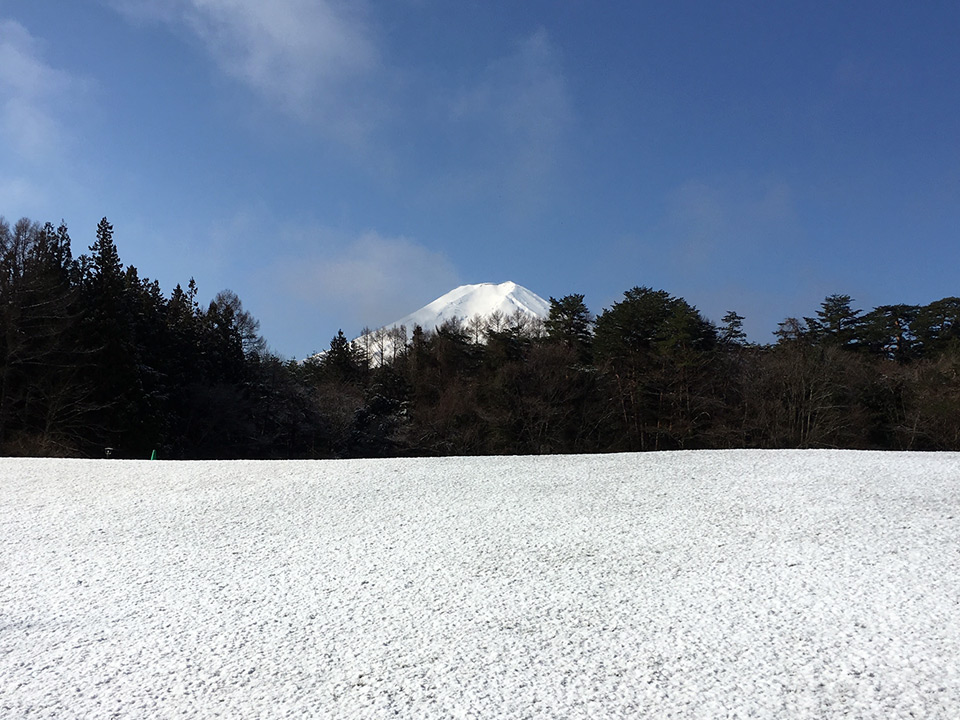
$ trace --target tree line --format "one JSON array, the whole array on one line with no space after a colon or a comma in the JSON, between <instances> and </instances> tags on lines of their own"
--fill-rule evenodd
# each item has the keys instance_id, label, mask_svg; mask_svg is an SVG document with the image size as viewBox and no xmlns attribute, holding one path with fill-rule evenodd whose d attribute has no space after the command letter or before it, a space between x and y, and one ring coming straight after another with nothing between
<instances>
[{"instance_id":1,"label":"tree line","mask_svg":"<svg viewBox=\"0 0 960 720\"><path fill-rule=\"evenodd\" d=\"M0 454L186 458L300 458L475 454L523 454L715 448L843 448L960 451L960 298L949 297L924 305L885 305L863 313L846 294L829 295L810 317L784 319L769 345L747 342L742 316L731 310L717 326L683 299L642 285L626 291L621 300L594 317L578 293L551 300L549 317L541 322L522 314L455 320L436 328L391 328L365 333L354 343L339 331L326 351L300 363L271 354L256 322L233 291L222 291L204 308L193 280L164 296L158 284L121 263L109 221L102 219L87 253L74 257L67 227L21 220L12 225L0 219Z\"/></svg>"}]
</instances>

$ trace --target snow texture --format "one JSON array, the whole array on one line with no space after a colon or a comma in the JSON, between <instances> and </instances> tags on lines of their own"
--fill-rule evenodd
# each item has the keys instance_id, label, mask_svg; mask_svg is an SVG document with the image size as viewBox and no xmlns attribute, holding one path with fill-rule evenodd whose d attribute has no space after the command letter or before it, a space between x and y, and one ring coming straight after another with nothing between
<instances>
[{"instance_id":1,"label":"snow texture","mask_svg":"<svg viewBox=\"0 0 960 720\"><path fill-rule=\"evenodd\" d=\"M960 706L960 454L736 451L596 456L296 462L169 462L0 459L0 718L373 718L957 718Z\"/></svg>"},{"instance_id":2,"label":"snow texture","mask_svg":"<svg viewBox=\"0 0 960 720\"><path fill-rule=\"evenodd\" d=\"M528 315L544 319L548 318L550 306L548 302L531 291L513 282L505 282L500 284L486 283L460 286L437 299L415 312L391 324L387 327L405 326L410 333L417 324L427 331L432 331L447 321L457 319L466 321L477 315L486 318L498 311L508 318L518 310Z\"/></svg>"}]
</instances>

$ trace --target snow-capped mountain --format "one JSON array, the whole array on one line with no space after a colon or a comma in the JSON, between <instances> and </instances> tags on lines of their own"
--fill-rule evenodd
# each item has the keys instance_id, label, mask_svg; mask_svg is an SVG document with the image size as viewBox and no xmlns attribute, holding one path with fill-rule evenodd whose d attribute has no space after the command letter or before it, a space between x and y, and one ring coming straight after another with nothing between
<instances>
[{"instance_id":1,"label":"snow-capped mountain","mask_svg":"<svg viewBox=\"0 0 960 720\"><path fill-rule=\"evenodd\" d=\"M412 334L415 327L420 326L425 332L433 332L447 321L458 320L469 326L469 331L476 335L475 341L484 343L483 326L498 317L500 327L507 327L514 323L518 314L532 320L542 321L549 316L550 303L531 291L513 282L485 283L464 285L456 288L416 311L378 329L366 332L352 341L364 349L373 364L377 365L396 355L402 345ZM481 323L470 323L476 318L480 318ZM314 357L322 357L326 352L321 352Z\"/></svg>"},{"instance_id":2,"label":"snow-capped mountain","mask_svg":"<svg viewBox=\"0 0 960 720\"><path fill-rule=\"evenodd\" d=\"M475 341L484 343L483 324L470 324L476 318L487 324L499 315L500 327L504 328L513 325L518 314L531 320L542 321L549 316L550 303L537 294L513 282L469 284L455 288L422 308L376 330L367 331L352 341L365 350L372 363L376 365L394 356L411 335L415 327L420 326L425 332L433 332L447 321L458 320L469 326L469 330L477 335ZM319 358L325 355L325 350L312 357Z\"/></svg>"},{"instance_id":3,"label":"snow-capped mountain","mask_svg":"<svg viewBox=\"0 0 960 720\"><path fill-rule=\"evenodd\" d=\"M405 326L409 333L417 325L430 332L445 322L457 318L467 321L476 316L487 318L498 312L506 318L511 317L518 311L535 318L546 319L549 314L550 303L531 291L513 282L505 282L500 284L486 283L464 285L454 289L418 310L386 326L388 328Z\"/></svg>"}]
</instances>

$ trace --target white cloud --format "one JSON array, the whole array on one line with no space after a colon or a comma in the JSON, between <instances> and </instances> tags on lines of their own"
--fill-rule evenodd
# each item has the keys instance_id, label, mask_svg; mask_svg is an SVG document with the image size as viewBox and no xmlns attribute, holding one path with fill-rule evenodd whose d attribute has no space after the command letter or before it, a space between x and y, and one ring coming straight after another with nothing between
<instances>
[{"instance_id":1,"label":"white cloud","mask_svg":"<svg viewBox=\"0 0 960 720\"><path fill-rule=\"evenodd\" d=\"M307 308L312 318L322 316L327 327L341 327L348 336L358 335L364 326L379 327L409 313L460 284L458 273L447 257L405 237L386 237L371 231L349 241L337 249L329 248L278 260L268 272L270 285L275 288L281 305ZM319 339L318 349L328 341L327 337ZM330 245L321 239L320 245Z\"/></svg>"},{"instance_id":2,"label":"white cloud","mask_svg":"<svg viewBox=\"0 0 960 720\"><path fill-rule=\"evenodd\" d=\"M363 126L361 93L355 93L379 65L378 50L364 10L365 3L333 0L157 0L108 0L130 18L142 21L161 21L187 30L200 40L219 67L289 113L329 125L330 131L358 134Z\"/></svg>"},{"instance_id":3,"label":"white cloud","mask_svg":"<svg viewBox=\"0 0 960 720\"><path fill-rule=\"evenodd\" d=\"M54 156L60 148L63 137L63 129L56 113L56 107L65 105L64 100L81 84L66 72L53 68L42 60L40 43L25 27L13 20L0 20L0 134L6 147L23 160L34 161Z\"/></svg>"}]
</instances>

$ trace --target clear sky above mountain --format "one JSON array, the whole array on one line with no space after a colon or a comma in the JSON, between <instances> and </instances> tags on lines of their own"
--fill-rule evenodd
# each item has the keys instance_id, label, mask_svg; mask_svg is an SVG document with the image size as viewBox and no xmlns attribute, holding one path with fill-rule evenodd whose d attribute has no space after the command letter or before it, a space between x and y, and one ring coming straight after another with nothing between
<instances>
[{"instance_id":1,"label":"clear sky above mountain","mask_svg":"<svg viewBox=\"0 0 960 720\"><path fill-rule=\"evenodd\" d=\"M960 292L960 5L954 2L586 2L243 0L0 0L0 214L69 223L76 252L87 249L102 215L113 222L122 259L170 289L194 276L206 301L224 287L237 292L276 351L298 358L325 347L339 327L349 336L412 311L460 284L512 280L545 297L581 292L596 313L632 286L647 285L684 297L715 321L731 308L745 315L750 339L765 342L785 315L812 315L826 294L845 292L862 308L893 302L923 303Z\"/></svg>"}]
</instances>

